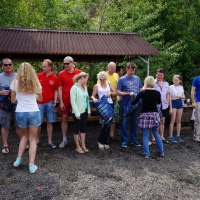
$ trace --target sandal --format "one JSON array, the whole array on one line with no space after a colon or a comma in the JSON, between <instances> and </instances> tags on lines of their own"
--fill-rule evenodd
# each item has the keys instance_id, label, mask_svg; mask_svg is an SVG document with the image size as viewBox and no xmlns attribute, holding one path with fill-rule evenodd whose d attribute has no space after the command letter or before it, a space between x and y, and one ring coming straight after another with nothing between
<instances>
[{"instance_id":1,"label":"sandal","mask_svg":"<svg viewBox=\"0 0 200 200\"><path fill-rule=\"evenodd\" d=\"M163 143L168 144L170 142L167 140L163 139L162 141Z\"/></svg>"},{"instance_id":2,"label":"sandal","mask_svg":"<svg viewBox=\"0 0 200 200\"><path fill-rule=\"evenodd\" d=\"M9 148L5 146L2 148L2 153L4 154L8 154L9 152Z\"/></svg>"},{"instance_id":3,"label":"sandal","mask_svg":"<svg viewBox=\"0 0 200 200\"><path fill-rule=\"evenodd\" d=\"M154 145L156 145L156 141L154 140L153 140L150 142Z\"/></svg>"},{"instance_id":4,"label":"sandal","mask_svg":"<svg viewBox=\"0 0 200 200\"><path fill-rule=\"evenodd\" d=\"M53 149L57 148L56 147L56 145L52 143L47 145L49 146L49 147Z\"/></svg>"},{"instance_id":5,"label":"sandal","mask_svg":"<svg viewBox=\"0 0 200 200\"><path fill-rule=\"evenodd\" d=\"M81 149L75 149L78 153L82 154L86 152L82 151L84 150L80 148Z\"/></svg>"},{"instance_id":6,"label":"sandal","mask_svg":"<svg viewBox=\"0 0 200 200\"><path fill-rule=\"evenodd\" d=\"M86 153L90 152L89 151L86 147L83 148L82 146L82 150Z\"/></svg>"},{"instance_id":7,"label":"sandal","mask_svg":"<svg viewBox=\"0 0 200 200\"><path fill-rule=\"evenodd\" d=\"M110 146L108 145L104 145L105 150L106 149L110 149Z\"/></svg>"},{"instance_id":8,"label":"sandal","mask_svg":"<svg viewBox=\"0 0 200 200\"><path fill-rule=\"evenodd\" d=\"M104 150L104 145L102 145L102 144L98 142L98 146L100 150Z\"/></svg>"}]
</instances>

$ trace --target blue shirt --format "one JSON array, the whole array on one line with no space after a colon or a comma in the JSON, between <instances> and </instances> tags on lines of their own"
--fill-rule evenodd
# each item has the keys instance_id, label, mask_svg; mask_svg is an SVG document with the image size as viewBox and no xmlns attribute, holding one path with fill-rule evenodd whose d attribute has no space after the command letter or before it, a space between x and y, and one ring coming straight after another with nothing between
<instances>
[{"instance_id":1,"label":"blue shirt","mask_svg":"<svg viewBox=\"0 0 200 200\"><path fill-rule=\"evenodd\" d=\"M130 77L126 75L122 77L118 80L117 89L123 92L133 92L137 95L140 91L140 90L143 86L139 77L134 75ZM122 105L127 105L131 98L131 96L129 95L125 95L123 96L122 97Z\"/></svg>"},{"instance_id":2,"label":"blue shirt","mask_svg":"<svg viewBox=\"0 0 200 200\"><path fill-rule=\"evenodd\" d=\"M196 102L200 102L200 76L199 76L195 78L194 79L192 83L192 87L193 87L197 88L195 90L195 100Z\"/></svg>"}]
</instances>

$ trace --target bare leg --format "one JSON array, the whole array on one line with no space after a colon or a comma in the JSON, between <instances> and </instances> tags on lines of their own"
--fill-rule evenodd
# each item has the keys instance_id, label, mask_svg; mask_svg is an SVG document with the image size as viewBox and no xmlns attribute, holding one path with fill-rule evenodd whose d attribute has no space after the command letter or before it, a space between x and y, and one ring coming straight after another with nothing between
<instances>
[{"instance_id":1,"label":"bare leg","mask_svg":"<svg viewBox=\"0 0 200 200\"><path fill-rule=\"evenodd\" d=\"M110 128L110 137L114 137L115 133L115 122L112 122Z\"/></svg>"},{"instance_id":2,"label":"bare leg","mask_svg":"<svg viewBox=\"0 0 200 200\"><path fill-rule=\"evenodd\" d=\"M38 130L36 140L38 143L40 140L40 136L41 130L41 126L42 125L38 126Z\"/></svg>"},{"instance_id":3,"label":"bare leg","mask_svg":"<svg viewBox=\"0 0 200 200\"><path fill-rule=\"evenodd\" d=\"M21 140L21 139L23 136L23 130L21 128L17 127L16 128L16 132L20 140Z\"/></svg>"},{"instance_id":4,"label":"bare leg","mask_svg":"<svg viewBox=\"0 0 200 200\"><path fill-rule=\"evenodd\" d=\"M78 134L74 134L74 141L75 141L76 149L81 149L80 144L79 144L79 135ZM83 139L81 138L81 139ZM82 140L81 141L82 141Z\"/></svg>"},{"instance_id":5,"label":"bare leg","mask_svg":"<svg viewBox=\"0 0 200 200\"><path fill-rule=\"evenodd\" d=\"M183 110L184 109L178 109L177 112L176 122L177 124L177 137L180 136L181 125L181 121Z\"/></svg>"},{"instance_id":6,"label":"bare leg","mask_svg":"<svg viewBox=\"0 0 200 200\"><path fill-rule=\"evenodd\" d=\"M53 128L53 124L49 122L47 122L47 128L48 140L48 144L51 144L52 142L52 136Z\"/></svg>"},{"instance_id":7,"label":"bare leg","mask_svg":"<svg viewBox=\"0 0 200 200\"><path fill-rule=\"evenodd\" d=\"M174 125L177 113L177 109L172 109L171 120L170 119L169 133L169 138L173 137L173 133Z\"/></svg>"},{"instance_id":8,"label":"bare leg","mask_svg":"<svg viewBox=\"0 0 200 200\"><path fill-rule=\"evenodd\" d=\"M22 129L21 129L23 133L23 135L20 141L18 153L18 158L22 158L23 155L26 147L26 145L28 141L29 136L28 129L29 128L24 128Z\"/></svg>"},{"instance_id":9,"label":"bare leg","mask_svg":"<svg viewBox=\"0 0 200 200\"><path fill-rule=\"evenodd\" d=\"M165 121L165 117L162 117L160 123L159 127L160 131L160 135L162 140L166 139L164 137L164 129Z\"/></svg>"},{"instance_id":10,"label":"bare leg","mask_svg":"<svg viewBox=\"0 0 200 200\"><path fill-rule=\"evenodd\" d=\"M37 145L36 146L36 141L38 129L38 127L29 127L29 140L30 144L29 153L29 164L34 164L35 160Z\"/></svg>"},{"instance_id":11,"label":"bare leg","mask_svg":"<svg viewBox=\"0 0 200 200\"><path fill-rule=\"evenodd\" d=\"M8 142L9 130L7 129L2 128L1 131L2 135L3 145L4 147L8 147Z\"/></svg>"},{"instance_id":12,"label":"bare leg","mask_svg":"<svg viewBox=\"0 0 200 200\"><path fill-rule=\"evenodd\" d=\"M68 123L67 119L68 121L68 115L66 114L67 115L62 115L62 119L61 126L63 138L64 137L68 136L67 135Z\"/></svg>"}]
</instances>

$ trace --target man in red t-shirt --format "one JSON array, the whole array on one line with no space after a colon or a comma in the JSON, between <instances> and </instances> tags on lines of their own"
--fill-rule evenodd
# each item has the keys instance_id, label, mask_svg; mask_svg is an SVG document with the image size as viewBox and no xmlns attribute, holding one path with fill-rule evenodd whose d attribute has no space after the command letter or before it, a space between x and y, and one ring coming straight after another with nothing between
<instances>
[{"instance_id":1,"label":"man in red t-shirt","mask_svg":"<svg viewBox=\"0 0 200 200\"><path fill-rule=\"evenodd\" d=\"M56 112L55 108L57 100L58 94L58 78L52 71L52 69L53 65L51 60L47 59L45 61L44 59L42 66L43 72L37 75L42 87L42 92L43 100L41 101L37 101L39 109L40 109L41 121L42 123L43 119L45 113L46 115L47 126L48 140L48 146L53 149L56 148L56 145L52 143L53 122L56 122ZM41 129L41 125L38 130L38 134L37 141L39 147L39 137Z\"/></svg>"},{"instance_id":2,"label":"man in red t-shirt","mask_svg":"<svg viewBox=\"0 0 200 200\"><path fill-rule=\"evenodd\" d=\"M82 71L80 70L75 68L75 64L73 58L69 56L68 56L64 58L64 65L65 69L59 73L58 78L58 85L59 83L58 91L60 103L58 112L62 115L61 129L62 129L63 140L59 146L61 148L65 147L65 146L67 143L67 138L68 118L68 114L71 110L70 97L70 90L73 85L74 85L73 78L75 75L80 73Z\"/></svg>"}]
</instances>

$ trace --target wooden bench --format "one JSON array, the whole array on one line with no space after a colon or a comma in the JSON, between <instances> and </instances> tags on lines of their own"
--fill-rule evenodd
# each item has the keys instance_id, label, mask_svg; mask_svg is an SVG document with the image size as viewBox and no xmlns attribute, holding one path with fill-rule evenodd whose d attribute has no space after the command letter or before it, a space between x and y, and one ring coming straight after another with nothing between
<instances>
[{"instance_id":1,"label":"wooden bench","mask_svg":"<svg viewBox=\"0 0 200 200\"><path fill-rule=\"evenodd\" d=\"M99 120L99 116L97 112L96 108L92 107L94 108L91 108L91 116L92 117L88 118L88 121L98 121ZM62 115L57 112L57 115L56 122L61 122L62 120ZM73 117L71 113L70 113L68 117L68 122L73 122ZM46 122L46 118L44 116L43 122ZM56 112L58 109L58 107L56 107Z\"/></svg>"}]
</instances>

